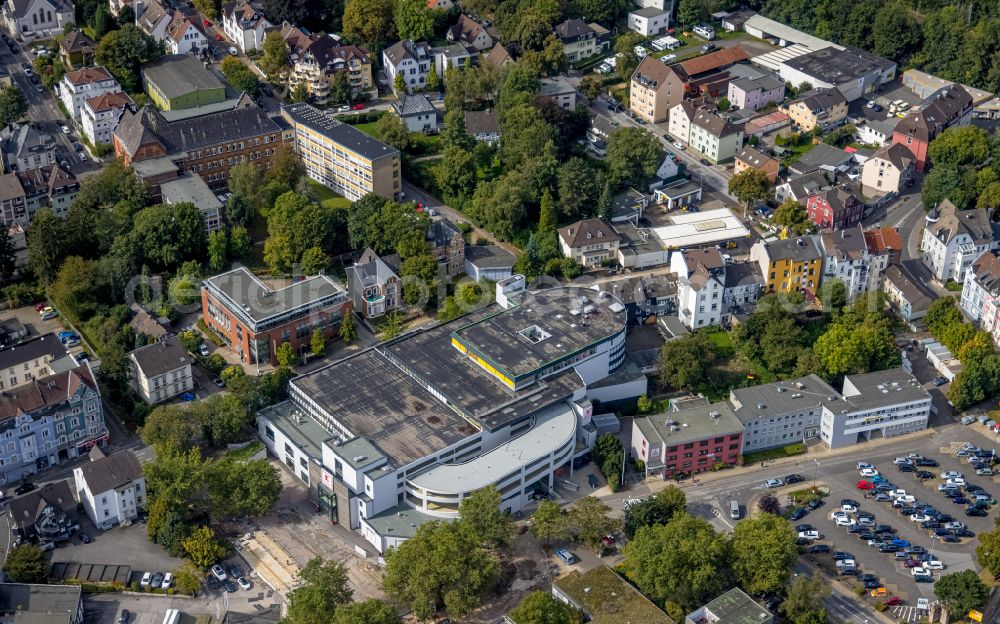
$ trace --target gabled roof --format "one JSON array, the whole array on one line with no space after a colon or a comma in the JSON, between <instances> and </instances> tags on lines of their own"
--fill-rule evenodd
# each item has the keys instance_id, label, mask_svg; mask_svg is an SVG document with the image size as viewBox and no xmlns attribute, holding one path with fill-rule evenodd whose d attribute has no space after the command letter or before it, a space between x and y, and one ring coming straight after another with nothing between
<instances>
[{"instance_id":1,"label":"gabled roof","mask_svg":"<svg viewBox=\"0 0 1000 624\"><path fill-rule=\"evenodd\" d=\"M689 79L701 74L728 66L738 62L747 60L749 57L744 49L738 45L730 48L726 48L685 61L678 64L680 69L679 73L684 79Z\"/></svg>"},{"instance_id":2,"label":"gabled roof","mask_svg":"<svg viewBox=\"0 0 1000 624\"><path fill-rule=\"evenodd\" d=\"M830 182L822 171L817 169L788 180L787 184L792 193L797 200L802 200L815 193L825 188L830 188Z\"/></svg>"},{"instance_id":3,"label":"gabled roof","mask_svg":"<svg viewBox=\"0 0 1000 624\"><path fill-rule=\"evenodd\" d=\"M26 527L35 523L45 508L51 506L67 514L71 513L75 514L76 506L76 500L72 492L69 478L60 481L48 483L33 491L16 498L9 503L9 511L12 521L19 527Z\"/></svg>"},{"instance_id":4,"label":"gabled roof","mask_svg":"<svg viewBox=\"0 0 1000 624\"><path fill-rule=\"evenodd\" d=\"M726 119L718 115L707 108L703 108L697 112L691 123L706 130L713 136L719 138L726 137L741 131L740 127L733 124Z\"/></svg>"},{"instance_id":5,"label":"gabled roof","mask_svg":"<svg viewBox=\"0 0 1000 624\"><path fill-rule=\"evenodd\" d=\"M94 41L80 30L74 30L69 34L62 38L59 43L61 48L66 52L70 54L81 52L88 53L93 51L96 45Z\"/></svg>"},{"instance_id":6,"label":"gabled roof","mask_svg":"<svg viewBox=\"0 0 1000 624\"><path fill-rule=\"evenodd\" d=\"M775 159L757 150L751 146L745 145L736 156L736 160L744 163L755 169L761 169L772 162L777 163Z\"/></svg>"},{"instance_id":7,"label":"gabled roof","mask_svg":"<svg viewBox=\"0 0 1000 624\"><path fill-rule=\"evenodd\" d=\"M814 89L785 104L785 106L789 107L797 103L802 103L811 113L816 114L831 110L841 104L846 104L846 100L837 88L828 88L826 89Z\"/></svg>"},{"instance_id":8,"label":"gabled roof","mask_svg":"<svg viewBox=\"0 0 1000 624\"><path fill-rule=\"evenodd\" d=\"M436 110L426 95L422 94L405 95L391 105L397 115L401 117L431 113L436 113Z\"/></svg>"},{"instance_id":9,"label":"gabled roof","mask_svg":"<svg viewBox=\"0 0 1000 624\"><path fill-rule=\"evenodd\" d=\"M936 214L938 219L936 223L929 223L925 226L935 238L947 244L960 234L967 234L975 243L980 244L995 240L1000 224L991 223L989 209L977 209L958 211L955 205L949 200L945 198L934 210L929 217Z\"/></svg>"},{"instance_id":10,"label":"gabled roof","mask_svg":"<svg viewBox=\"0 0 1000 624\"><path fill-rule=\"evenodd\" d=\"M294 25L290 24L286 21L280 27L280 32L288 47L291 55L296 55L301 56L316 38L309 35ZM293 62L296 59L292 58Z\"/></svg>"},{"instance_id":11,"label":"gabled roof","mask_svg":"<svg viewBox=\"0 0 1000 624\"><path fill-rule=\"evenodd\" d=\"M30 123L20 124L10 124L0 132L0 143L3 147L3 151L17 158L24 158L36 153L49 151L54 149L56 145L56 140L52 135L39 131Z\"/></svg>"},{"instance_id":12,"label":"gabled roof","mask_svg":"<svg viewBox=\"0 0 1000 624\"><path fill-rule=\"evenodd\" d=\"M467 133L473 136L480 134L490 134L494 133L499 134L500 131L496 117L495 111L491 110L485 111L465 111L465 123Z\"/></svg>"},{"instance_id":13,"label":"gabled roof","mask_svg":"<svg viewBox=\"0 0 1000 624\"><path fill-rule=\"evenodd\" d=\"M860 225L855 227L842 229L838 231L823 231L820 236L823 249L826 255L842 261L862 259L866 256L867 248L866 239Z\"/></svg>"},{"instance_id":14,"label":"gabled roof","mask_svg":"<svg viewBox=\"0 0 1000 624\"><path fill-rule=\"evenodd\" d=\"M439 219L431 222L426 233L426 240L431 243L433 248L445 247L451 244L458 235L459 238L462 234L461 230L448 219Z\"/></svg>"},{"instance_id":15,"label":"gabled roof","mask_svg":"<svg viewBox=\"0 0 1000 624\"><path fill-rule=\"evenodd\" d=\"M433 55L428 44L423 42L416 42L405 40L401 40L385 49L383 53L393 66L395 66L405 59L417 60L429 58Z\"/></svg>"},{"instance_id":16,"label":"gabled roof","mask_svg":"<svg viewBox=\"0 0 1000 624\"><path fill-rule=\"evenodd\" d=\"M357 293L368 287L385 285L390 279L399 278L384 260L368 247L362 255L359 261L347 269L349 283L353 292Z\"/></svg>"},{"instance_id":17,"label":"gabled roof","mask_svg":"<svg viewBox=\"0 0 1000 624\"><path fill-rule=\"evenodd\" d=\"M912 153L905 145L899 143L895 143L881 149L873 155L873 159L880 159L891 163L896 170L903 171L915 163L915 158Z\"/></svg>"},{"instance_id":18,"label":"gabled roof","mask_svg":"<svg viewBox=\"0 0 1000 624\"><path fill-rule=\"evenodd\" d=\"M725 263L720 251L712 246L707 248L685 250L681 252L688 272L687 278L693 290L699 290L707 284L710 280L715 279L721 286L725 282Z\"/></svg>"},{"instance_id":19,"label":"gabled roof","mask_svg":"<svg viewBox=\"0 0 1000 624\"><path fill-rule=\"evenodd\" d=\"M159 0L149 0L144 3L142 12L137 21L137 25L148 34L152 34L163 20L170 17L166 9Z\"/></svg>"},{"instance_id":20,"label":"gabled roof","mask_svg":"<svg viewBox=\"0 0 1000 624\"><path fill-rule=\"evenodd\" d=\"M647 55L640 63L632 75L631 80L639 83L646 87L656 89L666 82L669 76L675 73L673 69L651 55Z\"/></svg>"},{"instance_id":21,"label":"gabled roof","mask_svg":"<svg viewBox=\"0 0 1000 624\"><path fill-rule=\"evenodd\" d=\"M902 240L897 229L892 227L882 227L882 228L871 230L864 232L864 236L867 248L869 254L880 254L884 252L897 252L903 250L903 245Z\"/></svg>"},{"instance_id":22,"label":"gabled roof","mask_svg":"<svg viewBox=\"0 0 1000 624\"><path fill-rule=\"evenodd\" d=\"M569 19L555 26L554 31L557 37L565 43L573 41L586 35L595 32L587 23L581 19Z\"/></svg>"},{"instance_id":23,"label":"gabled roof","mask_svg":"<svg viewBox=\"0 0 1000 624\"><path fill-rule=\"evenodd\" d=\"M864 203L858 198L857 194L853 188L845 184L833 188L822 190L813 195L818 197L829 206L835 214L851 207L857 203Z\"/></svg>"},{"instance_id":24,"label":"gabled roof","mask_svg":"<svg viewBox=\"0 0 1000 624\"><path fill-rule=\"evenodd\" d=\"M698 99L686 99L671 109L671 115L675 109L679 109L681 113L683 113L689 122L694 119L698 112L704 105L704 101L703 97Z\"/></svg>"},{"instance_id":25,"label":"gabled roof","mask_svg":"<svg viewBox=\"0 0 1000 624\"><path fill-rule=\"evenodd\" d=\"M72 172L65 170L59 165L47 165L39 168L17 173L22 186L27 196L34 196L40 193L46 193L51 196L60 193L69 187L78 187L79 183Z\"/></svg>"},{"instance_id":26,"label":"gabled roof","mask_svg":"<svg viewBox=\"0 0 1000 624\"><path fill-rule=\"evenodd\" d=\"M9 6L11 6L14 17L21 19L27 17L27 12L34 0L9 0ZM61 0L46 0L56 11L63 12L72 12L74 9L73 5Z\"/></svg>"},{"instance_id":27,"label":"gabled roof","mask_svg":"<svg viewBox=\"0 0 1000 624\"><path fill-rule=\"evenodd\" d=\"M189 355L177 336L169 336L163 339L130 352L129 356L135 363L137 367L144 377L150 378L165 374L185 366L192 364L192 359Z\"/></svg>"},{"instance_id":28,"label":"gabled roof","mask_svg":"<svg viewBox=\"0 0 1000 624\"><path fill-rule=\"evenodd\" d=\"M246 1L242 0L227 6L224 10L226 15L235 22L238 28L243 30L247 30L255 28L261 20L266 22L266 18Z\"/></svg>"},{"instance_id":29,"label":"gabled roof","mask_svg":"<svg viewBox=\"0 0 1000 624\"><path fill-rule=\"evenodd\" d=\"M25 197L25 193L16 174L12 173L0 174L0 201L8 201L12 199Z\"/></svg>"},{"instance_id":30,"label":"gabled roof","mask_svg":"<svg viewBox=\"0 0 1000 624\"><path fill-rule=\"evenodd\" d=\"M85 105L95 112L100 112L128 106L135 106L130 97L125 92L117 92L119 93L106 94L91 98L85 101Z\"/></svg>"},{"instance_id":31,"label":"gabled roof","mask_svg":"<svg viewBox=\"0 0 1000 624\"><path fill-rule=\"evenodd\" d=\"M166 31L167 36L174 40L176 43L180 43L191 28L194 28L194 24L181 12L177 10L172 17L170 22L167 26Z\"/></svg>"},{"instance_id":32,"label":"gabled roof","mask_svg":"<svg viewBox=\"0 0 1000 624\"><path fill-rule=\"evenodd\" d=\"M91 494L95 496L105 492L126 486L143 476L141 464L133 452L126 450L92 461L80 466L81 475Z\"/></svg>"},{"instance_id":33,"label":"gabled roof","mask_svg":"<svg viewBox=\"0 0 1000 624\"><path fill-rule=\"evenodd\" d=\"M0 421L6 421L24 413L30 413L45 408L64 404L83 389L97 390L95 381L88 365L85 363L67 372L42 377L20 386L0 392Z\"/></svg>"},{"instance_id":34,"label":"gabled roof","mask_svg":"<svg viewBox=\"0 0 1000 624\"><path fill-rule=\"evenodd\" d=\"M484 27L478 22L464 14L459 16L458 22L448 29L449 38L456 41L460 40L472 43L481 33L485 33Z\"/></svg>"},{"instance_id":35,"label":"gabled roof","mask_svg":"<svg viewBox=\"0 0 1000 624\"><path fill-rule=\"evenodd\" d=\"M514 62L514 58L508 49L503 46L498 44L492 48L485 58L485 63L498 68L505 64Z\"/></svg>"},{"instance_id":36,"label":"gabled roof","mask_svg":"<svg viewBox=\"0 0 1000 624\"><path fill-rule=\"evenodd\" d=\"M63 78L73 85L79 85L88 84L114 79L104 67L98 66L96 67L88 67L75 71L67 72Z\"/></svg>"},{"instance_id":37,"label":"gabled roof","mask_svg":"<svg viewBox=\"0 0 1000 624\"><path fill-rule=\"evenodd\" d=\"M136 112L126 110L112 134L117 137L127 153L133 155L138 152L140 147L156 144L166 150L166 146L158 138L151 128L155 122L153 120L154 112L150 107L146 106Z\"/></svg>"},{"instance_id":38,"label":"gabled roof","mask_svg":"<svg viewBox=\"0 0 1000 624\"><path fill-rule=\"evenodd\" d=\"M606 223L602 219L590 218L559 229L559 237L571 248L577 248L584 245L600 242L615 242L619 240L619 235Z\"/></svg>"},{"instance_id":39,"label":"gabled roof","mask_svg":"<svg viewBox=\"0 0 1000 624\"><path fill-rule=\"evenodd\" d=\"M353 45L341 45L334 37L326 36L315 39L305 49L306 54L311 55L321 67L332 69L344 68L354 60L362 64L370 64L371 60L361 49Z\"/></svg>"},{"instance_id":40,"label":"gabled roof","mask_svg":"<svg viewBox=\"0 0 1000 624\"><path fill-rule=\"evenodd\" d=\"M910 113L898 123L894 131L926 142L934 138L939 131L945 128L961 116L963 112L972 106L972 96L960 85L953 85L941 89L929 98L932 102L920 110Z\"/></svg>"},{"instance_id":41,"label":"gabled roof","mask_svg":"<svg viewBox=\"0 0 1000 624\"><path fill-rule=\"evenodd\" d=\"M993 296L1000 294L1000 252L994 251L986 251L973 262L969 269L970 272L979 286L988 292Z\"/></svg>"}]
</instances>

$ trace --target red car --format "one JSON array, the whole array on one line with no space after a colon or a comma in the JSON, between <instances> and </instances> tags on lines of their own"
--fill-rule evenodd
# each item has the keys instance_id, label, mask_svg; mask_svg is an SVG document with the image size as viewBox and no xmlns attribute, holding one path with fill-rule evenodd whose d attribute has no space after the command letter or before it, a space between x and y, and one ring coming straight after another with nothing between
<instances>
[{"instance_id":1,"label":"red car","mask_svg":"<svg viewBox=\"0 0 1000 624\"><path fill-rule=\"evenodd\" d=\"M870 490L875 488L874 484L869 481L864 480L857 482L857 488L863 490Z\"/></svg>"},{"instance_id":2,"label":"red car","mask_svg":"<svg viewBox=\"0 0 1000 624\"><path fill-rule=\"evenodd\" d=\"M36 303L34 307L36 311L37 312L41 312L48 305L45 303Z\"/></svg>"},{"instance_id":3,"label":"red car","mask_svg":"<svg viewBox=\"0 0 1000 624\"><path fill-rule=\"evenodd\" d=\"M611 546L611 545L615 544L615 539L613 535L609 534L607 535L606 535L601 538L603 543L607 546Z\"/></svg>"},{"instance_id":4,"label":"red car","mask_svg":"<svg viewBox=\"0 0 1000 624\"><path fill-rule=\"evenodd\" d=\"M210 21L206 19L203 22L205 27L211 27L212 25L211 21Z\"/></svg>"},{"instance_id":5,"label":"red car","mask_svg":"<svg viewBox=\"0 0 1000 624\"><path fill-rule=\"evenodd\" d=\"M351 110L357 111L362 110L364 109L365 105L364 103L358 103L351 106Z\"/></svg>"},{"instance_id":6,"label":"red car","mask_svg":"<svg viewBox=\"0 0 1000 624\"><path fill-rule=\"evenodd\" d=\"M882 602L887 606L898 606L902 603L902 599L897 596L893 596Z\"/></svg>"},{"instance_id":7,"label":"red car","mask_svg":"<svg viewBox=\"0 0 1000 624\"><path fill-rule=\"evenodd\" d=\"M218 41L222 41L223 39L222 35L217 33L216 36L216 40Z\"/></svg>"}]
</instances>

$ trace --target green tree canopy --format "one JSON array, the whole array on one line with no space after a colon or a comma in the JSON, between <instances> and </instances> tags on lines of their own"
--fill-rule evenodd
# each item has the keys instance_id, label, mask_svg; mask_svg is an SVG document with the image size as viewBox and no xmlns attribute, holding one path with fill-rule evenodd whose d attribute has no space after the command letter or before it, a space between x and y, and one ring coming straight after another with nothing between
<instances>
[{"instance_id":1,"label":"green tree canopy","mask_svg":"<svg viewBox=\"0 0 1000 624\"><path fill-rule=\"evenodd\" d=\"M823 600L831 594L831 588L827 580L818 575L806 575L802 574L795 577L788 588L786 596L781 609L793 624L818 624L825 621L826 613Z\"/></svg>"},{"instance_id":2,"label":"green tree canopy","mask_svg":"<svg viewBox=\"0 0 1000 624\"><path fill-rule=\"evenodd\" d=\"M428 9L427 2L423 0L396 0L394 15L394 22L396 31L400 39L405 39L413 41L420 41L428 39L432 35L434 24L434 14Z\"/></svg>"},{"instance_id":3,"label":"green tree canopy","mask_svg":"<svg viewBox=\"0 0 1000 624\"><path fill-rule=\"evenodd\" d=\"M988 134L982 129L975 126L966 125L951 127L937 135L930 143L927 154L935 166L953 165L957 166L976 165L983 163L988 159L990 151Z\"/></svg>"},{"instance_id":4,"label":"green tree canopy","mask_svg":"<svg viewBox=\"0 0 1000 624\"><path fill-rule=\"evenodd\" d=\"M661 141L642 128L626 127L613 132L608 140L606 161L610 179L616 187L632 186L643 187L645 182L656 173L665 156Z\"/></svg>"},{"instance_id":5,"label":"green tree canopy","mask_svg":"<svg viewBox=\"0 0 1000 624\"><path fill-rule=\"evenodd\" d=\"M984 607L990 592L974 570L964 570L941 576L934 585L934 594L948 609L952 613L959 617L971 610Z\"/></svg>"},{"instance_id":6,"label":"green tree canopy","mask_svg":"<svg viewBox=\"0 0 1000 624\"><path fill-rule=\"evenodd\" d=\"M631 539L640 528L667 523L676 516L686 511L686 497L683 490L673 485L669 485L655 494L628 506L625 511L624 526L624 534Z\"/></svg>"},{"instance_id":7,"label":"green tree canopy","mask_svg":"<svg viewBox=\"0 0 1000 624\"><path fill-rule=\"evenodd\" d=\"M256 74L251 70L249 66L242 62L239 57L232 56L228 56L222 60L220 67L224 76L237 92L245 92L252 98L258 98L260 91L260 82Z\"/></svg>"},{"instance_id":8,"label":"green tree canopy","mask_svg":"<svg viewBox=\"0 0 1000 624\"><path fill-rule=\"evenodd\" d=\"M395 25L394 4L392 0L347 0L344 6L344 12L342 22L344 35L351 38L355 41L375 46L382 46L393 38L395 34Z\"/></svg>"},{"instance_id":9,"label":"green tree canopy","mask_svg":"<svg viewBox=\"0 0 1000 624\"><path fill-rule=\"evenodd\" d=\"M195 565L205 569L215 564L225 555L225 549L215 538L214 530L206 526L200 526L188 538L183 541L183 546L185 551Z\"/></svg>"},{"instance_id":10,"label":"green tree canopy","mask_svg":"<svg viewBox=\"0 0 1000 624\"><path fill-rule=\"evenodd\" d=\"M596 551L600 549L603 537L618 528L618 521L609 517L610 507L594 496L588 496L577 500L569 510L567 518L567 527L570 533L577 539L589 547Z\"/></svg>"},{"instance_id":11,"label":"green tree canopy","mask_svg":"<svg viewBox=\"0 0 1000 624\"><path fill-rule=\"evenodd\" d=\"M736 583L748 593L753 594L768 592L778 592L783 588L790 575L798 554L795 543L796 536L791 525L782 517L768 514L764 514L755 518L747 518L736 523L730 544L731 556L731 566Z\"/></svg>"},{"instance_id":12,"label":"green tree canopy","mask_svg":"<svg viewBox=\"0 0 1000 624\"><path fill-rule=\"evenodd\" d=\"M661 348L660 354L659 381L667 387L678 389L693 386L704 380L712 363L716 359L717 350L713 342L702 332L697 332L679 339L666 342Z\"/></svg>"},{"instance_id":13,"label":"green tree canopy","mask_svg":"<svg viewBox=\"0 0 1000 624\"><path fill-rule=\"evenodd\" d=\"M43 583L47 581L49 565L42 550L36 545L29 543L25 543L10 549L3 569L7 574L11 582L18 583Z\"/></svg>"},{"instance_id":14,"label":"green tree canopy","mask_svg":"<svg viewBox=\"0 0 1000 624\"><path fill-rule=\"evenodd\" d=\"M535 591L528 594L515 608L510 611L510 617L518 624L580 624L582 620L580 612L567 604L555 598L550 592Z\"/></svg>"},{"instance_id":15,"label":"green tree canopy","mask_svg":"<svg viewBox=\"0 0 1000 624\"><path fill-rule=\"evenodd\" d=\"M568 518L566 512L554 501L544 499L539 502L535 511L532 515L531 532L537 538L543 540L547 546L552 539L562 539L568 535Z\"/></svg>"},{"instance_id":16,"label":"green tree canopy","mask_svg":"<svg viewBox=\"0 0 1000 624\"><path fill-rule=\"evenodd\" d=\"M482 546L493 549L507 545L512 541L516 533L516 527L509 515L500 509L501 497L499 490L492 485L473 492L461 500L459 511L462 525L469 530L474 538L479 540Z\"/></svg>"},{"instance_id":17,"label":"green tree canopy","mask_svg":"<svg viewBox=\"0 0 1000 624\"><path fill-rule=\"evenodd\" d=\"M357 613L365 618L353 622L371 622L371 624L380 624L394 620L370 619L380 611L371 605L363 607L352 607L351 602L353 595L346 569L340 562L317 557L310 560L299 572L298 576L301 584L288 595L289 603L286 619L289 624L328 624L332 618L337 623L349 614ZM346 608L343 614L338 613Z\"/></svg>"},{"instance_id":18,"label":"green tree canopy","mask_svg":"<svg viewBox=\"0 0 1000 624\"><path fill-rule=\"evenodd\" d=\"M333 616L332 624L400 624L400 618L393 606L379 599L369 599L362 602L357 602L338 605ZM289 624L299 624L293 621Z\"/></svg>"},{"instance_id":19,"label":"green tree canopy","mask_svg":"<svg viewBox=\"0 0 1000 624\"><path fill-rule=\"evenodd\" d=\"M771 186L766 174L760 170L748 168L732 177L727 185L729 193L736 196L739 201L749 208L754 201L763 200L768 196Z\"/></svg>"},{"instance_id":20,"label":"green tree canopy","mask_svg":"<svg viewBox=\"0 0 1000 624\"><path fill-rule=\"evenodd\" d=\"M28 109L27 102L21 90L15 86L11 86L3 89L0 93L0 123L5 126L21 119L26 115Z\"/></svg>"},{"instance_id":21,"label":"green tree canopy","mask_svg":"<svg viewBox=\"0 0 1000 624\"><path fill-rule=\"evenodd\" d=\"M125 92L134 93L139 88L139 67L160 57L163 53L162 45L156 41L134 24L127 24L120 29L111 31L100 40L95 51L96 64L103 65L117 80Z\"/></svg>"}]
</instances>

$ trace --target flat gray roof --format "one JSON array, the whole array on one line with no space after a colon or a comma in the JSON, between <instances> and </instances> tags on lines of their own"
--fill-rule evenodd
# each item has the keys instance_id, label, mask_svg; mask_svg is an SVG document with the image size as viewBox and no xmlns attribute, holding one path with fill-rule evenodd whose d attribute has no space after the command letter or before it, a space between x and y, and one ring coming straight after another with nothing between
<instances>
[{"instance_id":1,"label":"flat gray roof","mask_svg":"<svg viewBox=\"0 0 1000 624\"><path fill-rule=\"evenodd\" d=\"M353 127L325 114L320 110L306 103L282 106L282 114L288 117L292 121L302 125L340 145L372 161L386 157L399 157L399 151L385 144Z\"/></svg>"},{"instance_id":2,"label":"flat gray roof","mask_svg":"<svg viewBox=\"0 0 1000 624\"><path fill-rule=\"evenodd\" d=\"M430 516L406 505L400 505L386 510L379 514L363 519L367 523L381 535L396 538L412 538L419 527L426 522L446 520L442 518Z\"/></svg>"},{"instance_id":3,"label":"flat gray roof","mask_svg":"<svg viewBox=\"0 0 1000 624\"><path fill-rule=\"evenodd\" d=\"M225 89L225 85L192 54L165 55L155 62L143 66L142 71L143 77L147 82L155 84L156 88L164 94L168 99L180 96L190 92L215 89Z\"/></svg>"},{"instance_id":4,"label":"flat gray roof","mask_svg":"<svg viewBox=\"0 0 1000 624\"><path fill-rule=\"evenodd\" d=\"M704 606L704 610L714 616L711 620L712 624L759 624L771 622L773 618L772 614L758 604L739 588L734 587L725 593L719 596Z\"/></svg>"},{"instance_id":5,"label":"flat gray roof","mask_svg":"<svg viewBox=\"0 0 1000 624\"><path fill-rule=\"evenodd\" d=\"M0 585L0 614L15 614L14 622L26 621L52 624L75 621L81 601L81 587L77 585L59 585L4 583Z\"/></svg>"},{"instance_id":6,"label":"flat gray roof","mask_svg":"<svg viewBox=\"0 0 1000 624\"><path fill-rule=\"evenodd\" d=\"M745 424L812 408L819 410L822 404L833 405L839 397L839 393L819 377L813 374L798 379L781 381L742 388L731 389L730 398L735 416Z\"/></svg>"},{"instance_id":7,"label":"flat gray roof","mask_svg":"<svg viewBox=\"0 0 1000 624\"><path fill-rule=\"evenodd\" d=\"M915 401L930 400L930 394L913 375L899 367L886 370L863 374L846 376L844 383L844 399L854 410L865 410Z\"/></svg>"},{"instance_id":8,"label":"flat gray roof","mask_svg":"<svg viewBox=\"0 0 1000 624\"><path fill-rule=\"evenodd\" d=\"M340 299L346 300L347 294L343 287L327 275L319 275L296 281L282 288L273 290L243 266L204 280L204 284L210 291L228 304L230 311L247 317L251 324L260 323L277 316L299 308L307 308L316 305L328 306Z\"/></svg>"},{"instance_id":9,"label":"flat gray roof","mask_svg":"<svg viewBox=\"0 0 1000 624\"><path fill-rule=\"evenodd\" d=\"M199 209L216 208L221 207L221 202L215 194L201 177L188 172L183 176L160 183L161 194L165 202L173 204L189 202Z\"/></svg>"},{"instance_id":10,"label":"flat gray roof","mask_svg":"<svg viewBox=\"0 0 1000 624\"><path fill-rule=\"evenodd\" d=\"M677 411L671 411L642 418L638 418L634 421L647 439L662 441L669 447L715 436L737 433L744 430L743 424L735 416L727 403L721 402L715 404L688 406Z\"/></svg>"},{"instance_id":11,"label":"flat gray roof","mask_svg":"<svg viewBox=\"0 0 1000 624\"><path fill-rule=\"evenodd\" d=\"M296 445L306 455L321 460L322 456L321 444L332 437L331 433L309 416L300 410L290 401L284 401L260 411L259 415L269 421Z\"/></svg>"}]
</instances>

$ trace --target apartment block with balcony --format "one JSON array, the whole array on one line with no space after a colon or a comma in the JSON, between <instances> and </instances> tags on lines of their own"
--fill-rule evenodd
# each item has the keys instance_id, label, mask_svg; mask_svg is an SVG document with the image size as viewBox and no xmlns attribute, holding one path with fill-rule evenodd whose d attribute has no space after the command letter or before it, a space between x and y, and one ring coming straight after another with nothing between
<instances>
[{"instance_id":1,"label":"apartment block with balcony","mask_svg":"<svg viewBox=\"0 0 1000 624\"><path fill-rule=\"evenodd\" d=\"M319 106L328 103L333 83L338 74L344 75L353 98L363 94L373 94L375 89L371 59L363 50L353 45L342 45L330 35L313 39L308 45L304 47L292 62L292 67L288 77L288 84L291 89L303 84L313 101Z\"/></svg>"},{"instance_id":2,"label":"apartment block with balcony","mask_svg":"<svg viewBox=\"0 0 1000 624\"><path fill-rule=\"evenodd\" d=\"M944 282L948 280L963 282L968 267L986 251L990 251L1000 248L1000 223L992 222L988 209L976 209L961 211L949 200L945 199L927 215L922 241L922 260L937 280Z\"/></svg>"},{"instance_id":3,"label":"apartment block with balcony","mask_svg":"<svg viewBox=\"0 0 1000 624\"><path fill-rule=\"evenodd\" d=\"M859 226L833 232L824 230L819 236L819 241L823 254L823 275L822 279L824 283L831 279L838 279L844 284L849 302L862 293L881 283L880 276L874 279L870 273L879 273L878 256L869 255L864 233Z\"/></svg>"},{"instance_id":4,"label":"apartment block with balcony","mask_svg":"<svg viewBox=\"0 0 1000 624\"><path fill-rule=\"evenodd\" d=\"M72 119L79 120L82 107L87 100L103 95L122 92L120 86L111 74L103 67L88 67L80 70L67 72L60 83L60 98L64 107L69 113Z\"/></svg>"},{"instance_id":5,"label":"apartment block with balcony","mask_svg":"<svg viewBox=\"0 0 1000 624\"><path fill-rule=\"evenodd\" d=\"M364 318L376 318L395 311L401 306L402 282L397 273L369 247L353 266L347 268L348 289L351 295L354 310Z\"/></svg>"},{"instance_id":6,"label":"apartment block with balcony","mask_svg":"<svg viewBox=\"0 0 1000 624\"><path fill-rule=\"evenodd\" d=\"M400 152L365 134L351 126L338 121L309 104L300 103L284 106L281 111L282 117L293 127L295 134L295 149L304 165L308 176L351 200L357 200L370 192L389 199L399 200L401 191Z\"/></svg>"},{"instance_id":7,"label":"apartment block with balcony","mask_svg":"<svg viewBox=\"0 0 1000 624\"><path fill-rule=\"evenodd\" d=\"M401 75L407 91L421 89L426 85L427 77L434 59L433 51L427 43L402 40L390 46L383 51L383 67L390 84L395 92L395 79L397 75Z\"/></svg>"}]
</instances>

